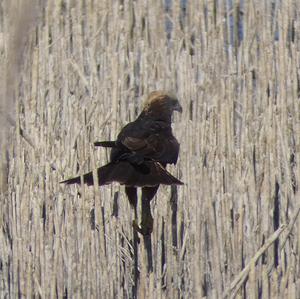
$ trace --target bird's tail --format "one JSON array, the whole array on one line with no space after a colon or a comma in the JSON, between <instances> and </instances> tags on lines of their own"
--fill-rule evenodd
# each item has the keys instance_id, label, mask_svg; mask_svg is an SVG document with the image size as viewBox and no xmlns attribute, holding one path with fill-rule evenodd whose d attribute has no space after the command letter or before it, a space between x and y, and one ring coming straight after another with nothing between
<instances>
[{"instance_id":1,"label":"bird's tail","mask_svg":"<svg viewBox=\"0 0 300 299\"><path fill-rule=\"evenodd\" d=\"M120 161L116 163L109 163L106 165L97 169L98 184L101 186L115 182L129 186L142 187L151 186L155 186L160 184L169 185L182 185L183 183L172 175L164 168L158 162L148 161L144 162L143 167L137 166L132 164L126 161ZM94 185L94 181L93 172L90 172L83 175L82 176L83 183L90 185ZM81 175L61 182L59 183L72 184L81 184Z\"/></svg>"},{"instance_id":2,"label":"bird's tail","mask_svg":"<svg viewBox=\"0 0 300 299\"><path fill-rule=\"evenodd\" d=\"M102 147L111 148L115 147L116 143L115 145L115 141L96 141L98 142L94 142L94 146L98 146Z\"/></svg>"},{"instance_id":3,"label":"bird's tail","mask_svg":"<svg viewBox=\"0 0 300 299\"><path fill-rule=\"evenodd\" d=\"M88 185L93 185L93 172L88 172L90 173L87 173L82 176L83 180L84 183ZM78 176L76 177L59 182L62 184L69 184L67 185L74 184L80 184L81 182L81 176Z\"/></svg>"}]
</instances>

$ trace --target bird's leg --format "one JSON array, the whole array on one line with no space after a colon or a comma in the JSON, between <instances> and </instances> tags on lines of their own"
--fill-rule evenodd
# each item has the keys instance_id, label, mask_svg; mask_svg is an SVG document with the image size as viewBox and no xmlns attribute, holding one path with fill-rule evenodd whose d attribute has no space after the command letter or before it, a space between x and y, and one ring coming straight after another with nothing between
<instances>
[{"instance_id":1,"label":"bird's leg","mask_svg":"<svg viewBox=\"0 0 300 299\"><path fill-rule=\"evenodd\" d=\"M140 228L140 232L144 235L149 235L152 233L153 229L153 218L151 213L150 200L146 199L148 198L143 198L142 201L142 211Z\"/></svg>"},{"instance_id":2,"label":"bird's leg","mask_svg":"<svg viewBox=\"0 0 300 299\"><path fill-rule=\"evenodd\" d=\"M144 246L146 254L147 262L147 269L148 273L152 272L153 270L153 260L152 245L152 241L151 234L153 230L153 218L151 214L151 209L150 204L158 189L159 185L151 187L143 187L142 190L142 206L141 225L140 230L143 235Z\"/></svg>"},{"instance_id":3,"label":"bird's leg","mask_svg":"<svg viewBox=\"0 0 300 299\"><path fill-rule=\"evenodd\" d=\"M142 209L141 222L140 233L144 235L149 235L152 233L153 229L153 218L151 214L151 210L150 203L153 198L155 195L158 189L159 185L152 187L143 187L142 190Z\"/></svg>"},{"instance_id":4,"label":"bird's leg","mask_svg":"<svg viewBox=\"0 0 300 299\"><path fill-rule=\"evenodd\" d=\"M132 222L133 227L137 221L137 191L135 187L131 187L127 186L125 188L125 192L127 196L130 203L130 205L133 209L134 213L134 218Z\"/></svg>"},{"instance_id":5,"label":"bird's leg","mask_svg":"<svg viewBox=\"0 0 300 299\"><path fill-rule=\"evenodd\" d=\"M137 223L137 191L135 187L128 187L130 186L125 187L125 191L128 198L132 207L134 208L134 219L132 225L135 230L145 236L146 235L150 235L153 229L153 219L151 214L151 210L150 203L153 198L155 195L158 189L159 185L152 187L143 187L142 190L142 209L141 222L140 227Z\"/></svg>"},{"instance_id":6,"label":"bird's leg","mask_svg":"<svg viewBox=\"0 0 300 299\"><path fill-rule=\"evenodd\" d=\"M134 218L132 222L132 225L135 230L139 231L139 227L137 221L138 221L137 214L137 200L138 202L137 194L137 190L135 187L131 187L127 186L125 188L125 192L129 200L131 206L134 210Z\"/></svg>"}]
</instances>

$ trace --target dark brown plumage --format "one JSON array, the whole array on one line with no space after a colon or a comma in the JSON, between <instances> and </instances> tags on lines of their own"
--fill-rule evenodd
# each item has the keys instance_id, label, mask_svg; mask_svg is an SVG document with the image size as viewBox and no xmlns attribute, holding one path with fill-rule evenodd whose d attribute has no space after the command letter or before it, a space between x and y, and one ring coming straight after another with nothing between
<instances>
[{"instance_id":1,"label":"dark brown plumage","mask_svg":"<svg viewBox=\"0 0 300 299\"><path fill-rule=\"evenodd\" d=\"M142 220L140 229L135 222L134 224L138 231L145 235L152 232L153 221L150 209L150 202L155 195L160 184L171 185L182 185L183 183L169 173L165 168L167 164L176 164L179 152L179 143L172 134L171 121L172 115L174 111L183 112L178 100L174 96L162 91L154 91L148 97L145 103L143 110L136 120L126 125L120 132L116 141L110 141L94 142L95 146L111 148L110 163L97 169L98 184L103 185L115 182L125 185L125 191L128 198L135 211L135 218L137 215L136 209L137 203L137 187L142 187ZM82 175L82 181L88 185L94 185L93 172ZM80 184L81 180L80 176L60 182L68 184Z\"/></svg>"}]
</instances>

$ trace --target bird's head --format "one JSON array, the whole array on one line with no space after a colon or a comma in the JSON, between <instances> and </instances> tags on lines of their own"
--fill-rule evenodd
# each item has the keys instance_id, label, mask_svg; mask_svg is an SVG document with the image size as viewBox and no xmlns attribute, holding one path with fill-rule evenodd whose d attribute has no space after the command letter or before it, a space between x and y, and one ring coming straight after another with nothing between
<instances>
[{"instance_id":1,"label":"bird's head","mask_svg":"<svg viewBox=\"0 0 300 299\"><path fill-rule=\"evenodd\" d=\"M170 93L163 91L154 91L149 94L149 95L146 100L144 105L143 112L144 114L154 118L157 119L165 120L166 121L171 122L171 118L174 111L178 111L178 112L182 113L182 108L176 96Z\"/></svg>"}]
</instances>

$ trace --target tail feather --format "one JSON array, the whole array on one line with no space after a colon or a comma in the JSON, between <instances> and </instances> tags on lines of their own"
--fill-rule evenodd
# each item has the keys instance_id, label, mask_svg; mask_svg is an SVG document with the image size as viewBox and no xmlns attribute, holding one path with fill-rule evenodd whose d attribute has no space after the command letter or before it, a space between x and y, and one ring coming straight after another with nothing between
<instances>
[{"instance_id":1,"label":"tail feather","mask_svg":"<svg viewBox=\"0 0 300 299\"><path fill-rule=\"evenodd\" d=\"M97 169L98 181L99 186L109 184L113 182L117 182L123 185L139 187L154 186L161 184L168 185L183 185L183 183L172 175L164 168L157 162L148 161L144 163L143 169L137 167L126 161L121 161L117 163L109 163L106 165ZM89 185L94 185L93 174L94 173L90 172L83 175L83 182ZM80 176L60 182L67 184L81 184ZM146 167L150 171L144 171Z\"/></svg>"},{"instance_id":2,"label":"tail feather","mask_svg":"<svg viewBox=\"0 0 300 299\"><path fill-rule=\"evenodd\" d=\"M94 146L98 146L102 147L111 148L115 147L116 143L115 145L115 141L96 141L98 142L94 142Z\"/></svg>"},{"instance_id":3,"label":"tail feather","mask_svg":"<svg viewBox=\"0 0 300 299\"><path fill-rule=\"evenodd\" d=\"M93 178L93 174L94 173L91 172L87 173L82 176L83 178L83 182L89 186L94 184ZM63 183L68 185L73 184L80 184L81 182L81 176L78 176L76 177L59 182L62 184Z\"/></svg>"}]
</instances>

